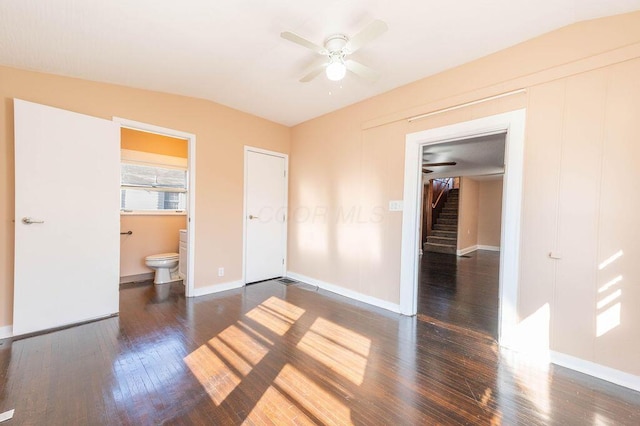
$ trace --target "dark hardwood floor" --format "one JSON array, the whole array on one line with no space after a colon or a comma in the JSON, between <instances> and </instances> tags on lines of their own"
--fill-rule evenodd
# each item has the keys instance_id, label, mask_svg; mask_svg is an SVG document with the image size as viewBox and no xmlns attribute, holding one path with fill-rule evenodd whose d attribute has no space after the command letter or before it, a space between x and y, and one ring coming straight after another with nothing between
<instances>
[{"instance_id":1,"label":"dark hardwood floor","mask_svg":"<svg viewBox=\"0 0 640 426\"><path fill-rule=\"evenodd\" d=\"M498 307L499 264L500 252L479 250L464 256L431 252L425 252L421 259L419 291L418 313L438 321L482 333L494 338L498 337Z\"/></svg>"},{"instance_id":2,"label":"dark hardwood floor","mask_svg":"<svg viewBox=\"0 0 640 426\"><path fill-rule=\"evenodd\" d=\"M121 315L117 317L22 340L4 342L0 347L0 412L15 408L14 419L5 424L53 425L252 424L406 425L439 424L571 425L640 424L640 394L560 367L536 368L513 354L500 351L483 326L468 330L456 315L443 312L404 317L301 284L289 285L271 281L216 295L186 300L180 285L174 285L168 294L158 296L152 285L121 290ZM456 295L466 300L465 292L458 288Z\"/></svg>"}]
</instances>

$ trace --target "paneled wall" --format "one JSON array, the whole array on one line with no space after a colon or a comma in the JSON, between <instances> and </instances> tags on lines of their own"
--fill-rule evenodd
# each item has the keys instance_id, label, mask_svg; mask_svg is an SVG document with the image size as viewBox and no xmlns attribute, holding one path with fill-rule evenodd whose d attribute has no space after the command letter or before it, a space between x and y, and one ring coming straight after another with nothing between
<instances>
[{"instance_id":1,"label":"paneled wall","mask_svg":"<svg viewBox=\"0 0 640 426\"><path fill-rule=\"evenodd\" d=\"M635 186L638 176L640 105L640 12L576 24L302 124L292 128L290 183L290 215L319 208L330 213L321 220L293 220L289 222L289 270L386 303L399 303L402 214L388 211L388 201L402 199L405 139L407 134L522 108L527 109L521 238L521 261L518 286L518 314L522 328L536 332L522 333L531 343L632 374L640 375L640 266L634 213L640 206ZM527 92L410 121L406 118L523 88ZM363 211L359 221L341 221L338 211ZM599 267L616 253L624 253L607 266ZM561 259L550 259L550 251Z\"/></svg>"},{"instance_id":2,"label":"paneled wall","mask_svg":"<svg viewBox=\"0 0 640 426\"><path fill-rule=\"evenodd\" d=\"M550 347L554 350L640 375L638 330L640 326L640 250L637 242L640 235L635 212L640 208L640 197L636 188L640 173L637 162L640 157L640 85L636 82L640 73L640 60L634 60L530 88L525 190L526 200L523 219L520 312L523 320L535 316L542 306L549 305ZM552 250L558 259L548 257Z\"/></svg>"}]
</instances>

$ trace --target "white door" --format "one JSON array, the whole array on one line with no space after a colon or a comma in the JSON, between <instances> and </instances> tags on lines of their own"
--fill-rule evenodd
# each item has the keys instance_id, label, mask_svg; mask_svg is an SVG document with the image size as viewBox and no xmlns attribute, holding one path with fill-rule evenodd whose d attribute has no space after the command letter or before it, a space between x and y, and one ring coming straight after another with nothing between
<instances>
[{"instance_id":1,"label":"white door","mask_svg":"<svg viewBox=\"0 0 640 426\"><path fill-rule=\"evenodd\" d=\"M119 266L119 126L113 122L15 99L14 103L15 127L15 253L13 334L18 335L57 327L111 315L118 312Z\"/></svg>"},{"instance_id":2,"label":"white door","mask_svg":"<svg viewBox=\"0 0 640 426\"><path fill-rule=\"evenodd\" d=\"M287 198L286 155L272 154L246 150L245 165L246 188L245 192L246 214L245 282L249 283L283 276L286 241L286 216Z\"/></svg>"}]
</instances>

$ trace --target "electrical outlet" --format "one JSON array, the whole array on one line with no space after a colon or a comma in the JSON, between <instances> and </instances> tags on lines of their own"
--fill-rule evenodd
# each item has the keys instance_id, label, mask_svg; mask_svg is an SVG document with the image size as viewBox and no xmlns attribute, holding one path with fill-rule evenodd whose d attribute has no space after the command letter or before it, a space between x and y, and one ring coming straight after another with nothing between
<instances>
[{"instance_id":1,"label":"electrical outlet","mask_svg":"<svg viewBox=\"0 0 640 426\"><path fill-rule=\"evenodd\" d=\"M224 276L224 267L220 267L219 269L218 267L218 276L220 277Z\"/></svg>"}]
</instances>

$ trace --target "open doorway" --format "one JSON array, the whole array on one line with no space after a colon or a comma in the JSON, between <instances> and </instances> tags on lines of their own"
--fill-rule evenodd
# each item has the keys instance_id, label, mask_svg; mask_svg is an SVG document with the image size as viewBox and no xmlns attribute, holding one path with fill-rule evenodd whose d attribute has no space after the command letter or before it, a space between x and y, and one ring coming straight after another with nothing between
<instances>
[{"instance_id":1,"label":"open doorway","mask_svg":"<svg viewBox=\"0 0 640 426\"><path fill-rule=\"evenodd\" d=\"M422 187L423 183L422 172L424 165L424 147L428 146L435 149L431 154L441 154L449 148L446 144L504 134L504 171L501 230L499 260L499 300L497 334L499 343L503 346L512 347L514 342L517 323L517 305L520 216L522 197L522 180L525 110L515 111L407 135L405 154L404 202L401 265L400 307L403 314L414 315L418 313L418 296L421 261L420 253L422 242L420 238ZM432 177L444 177L462 174L444 169L453 165L436 165L439 176L432 170ZM494 172L475 170L470 166L467 176L492 174ZM427 159L432 163L449 163L434 156ZM474 160L476 155L469 155L469 159Z\"/></svg>"},{"instance_id":2,"label":"open doorway","mask_svg":"<svg viewBox=\"0 0 640 426\"><path fill-rule=\"evenodd\" d=\"M179 259L178 270L170 275L169 282L183 281L186 297L194 297L195 218L194 214L195 200L195 135L175 130L119 118L113 119L121 125L121 194L120 203L121 225L121 247L120 270L121 283L153 279L155 273L145 262L146 256L172 254Z\"/></svg>"},{"instance_id":3,"label":"open doorway","mask_svg":"<svg viewBox=\"0 0 640 426\"><path fill-rule=\"evenodd\" d=\"M418 298L418 314L455 326L475 331L494 339L498 339L500 247L502 189L502 175L472 176L459 178L460 186L450 189L448 198L440 212L433 215L433 226L423 245L423 254L420 259Z\"/></svg>"}]
</instances>

